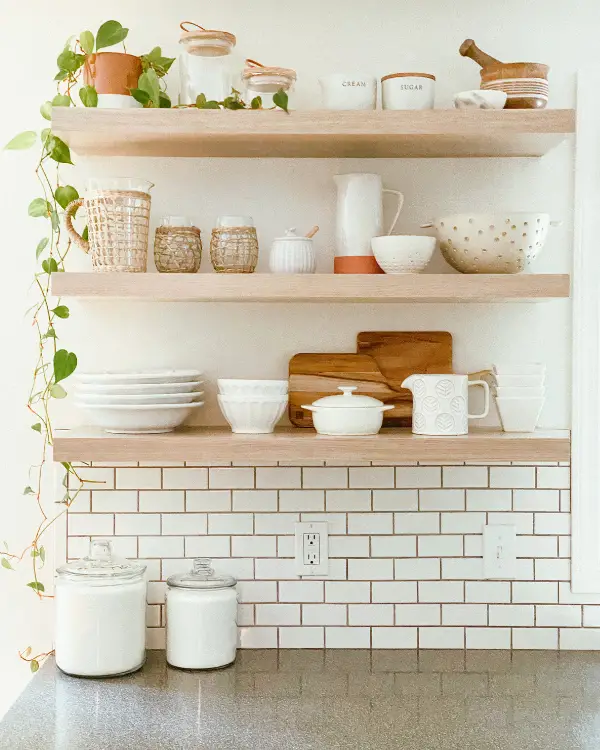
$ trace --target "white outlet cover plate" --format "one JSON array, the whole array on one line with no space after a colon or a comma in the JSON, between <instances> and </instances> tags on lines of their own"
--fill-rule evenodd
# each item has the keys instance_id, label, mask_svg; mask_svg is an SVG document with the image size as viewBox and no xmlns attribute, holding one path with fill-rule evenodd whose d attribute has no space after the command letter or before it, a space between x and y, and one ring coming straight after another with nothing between
<instances>
[{"instance_id":1,"label":"white outlet cover plate","mask_svg":"<svg viewBox=\"0 0 600 750\"><path fill-rule=\"evenodd\" d=\"M299 522L294 524L295 534L295 570L297 575L304 576L326 576L328 573L328 524L325 522ZM319 563L313 565L305 564L304 559L305 534L319 534L319 546L318 550L319 558Z\"/></svg>"},{"instance_id":2,"label":"white outlet cover plate","mask_svg":"<svg viewBox=\"0 0 600 750\"><path fill-rule=\"evenodd\" d=\"M498 579L503 580L514 579L516 575L516 527L512 525L484 525L483 530L483 555L484 579Z\"/></svg>"}]
</instances>

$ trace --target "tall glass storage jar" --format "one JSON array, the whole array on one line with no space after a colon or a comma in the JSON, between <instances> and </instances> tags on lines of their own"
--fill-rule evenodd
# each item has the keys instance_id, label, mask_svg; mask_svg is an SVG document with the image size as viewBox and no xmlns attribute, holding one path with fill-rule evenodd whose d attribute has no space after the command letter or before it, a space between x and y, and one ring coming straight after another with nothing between
<instances>
[{"instance_id":1,"label":"tall glass storage jar","mask_svg":"<svg viewBox=\"0 0 600 750\"><path fill-rule=\"evenodd\" d=\"M236 580L232 576L215 573L210 559L196 558L191 572L172 576L167 579L166 610L167 614L166 651L167 662L172 666L187 669L209 669L225 666L235 661L237 645L237 605Z\"/></svg>"},{"instance_id":2,"label":"tall glass storage jar","mask_svg":"<svg viewBox=\"0 0 600 750\"><path fill-rule=\"evenodd\" d=\"M232 53L237 38L229 32L216 30L207 30L195 23L185 21L180 26L182 30L180 41L182 48L179 60L180 76L180 104L188 105L195 104L198 96L204 94L207 100L221 101L230 94L235 81L236 73L239 80L239 72L234 69L235 61Z\"/></svg>"},{"instance_id":3,"label":"tall glass storage jar","mask_svg":"<svg viewBox=\"0 0 600 750\"><path fill-rule=\"evenodd\" d=\"M55 653L57 666L67 674L85 677L104 677L126 674L137 670L143 666L145 659L145 631L146 585L144 578L146 566L113 556L110 541L96 540L91 542L88 556L58 567L55 594Z\"/></svg>"}]
</instances>

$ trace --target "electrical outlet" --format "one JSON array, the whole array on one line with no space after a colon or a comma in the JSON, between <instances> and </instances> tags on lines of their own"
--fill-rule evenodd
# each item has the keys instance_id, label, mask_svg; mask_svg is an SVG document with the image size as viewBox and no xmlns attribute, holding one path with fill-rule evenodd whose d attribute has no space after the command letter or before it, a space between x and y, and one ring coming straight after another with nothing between
<instances>
[{"instance_id":1,"label":"electrical outlet","mask_svg":"<svg viewBox=\"0 0 600 750\"><path fill-rule=\"evenodd\" d=\"M328 571L328 524L323 522L317 523L305 522L295 524L295 550L296 574L303 576L326 576Z\"/></svg>"},{"instance_id":2,"label":"electrical outlet","mask_svg":"<svg viewBox=\"0 0 600 750\"><path fill-rule=\"evenodd\" d=\"M511 525L485 525L483 529L483 553L484 579L514 579L516 574L516 527Z\"/></svg>"}]
</instances>

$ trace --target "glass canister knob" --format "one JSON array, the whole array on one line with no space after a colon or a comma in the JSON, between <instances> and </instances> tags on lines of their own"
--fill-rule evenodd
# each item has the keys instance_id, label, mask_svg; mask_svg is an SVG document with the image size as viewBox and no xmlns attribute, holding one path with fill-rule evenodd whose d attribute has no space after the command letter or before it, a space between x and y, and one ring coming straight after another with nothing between
<instances>
[{"instance_id":1,"label":"glass canister knob","mask_svg":"<svg viewBox=\"0 0 600 750\"><path fill-rule=\"evenodd\" d=\"M214 570L211 564L212 560L209 558L195 558L193 562L193 573L196 575L201 576L205 578L211 578L214 574Z\"/></svg>"},{"instance_id":2,"label":"glass canister knob","mask_svg":"<svg viewBox=\"0 0 600 750\"><path fill-rule=\"evenodd\" d=\"M108 540L92 540L90 543L88 556L90 560L101 561L108 561L112 559L112 551L111 542Z\"/></svg>"}]
</instances>

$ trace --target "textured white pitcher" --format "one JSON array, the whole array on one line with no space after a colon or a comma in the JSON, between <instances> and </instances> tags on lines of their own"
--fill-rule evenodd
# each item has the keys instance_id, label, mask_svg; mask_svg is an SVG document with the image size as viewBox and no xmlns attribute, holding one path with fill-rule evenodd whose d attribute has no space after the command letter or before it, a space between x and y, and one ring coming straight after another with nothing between
<instances>
[{"instance_id":1,"label":"textured white pitcher","mask_svg":"<svg viewBox=\"0 0 600 750\"><path fill-rule=\"evenodd\" d=\"M404 201L403 194L398 191L384 188L381 175L368 173L352 173L333 176L337 187L336 256L372 256L371 239L383 234L383 193L390 193L397 196L397 210L387 234L391 234L398 220Z\"/></svg>"},{"instance_id":2,"label":"textured white pitcher","mask_svg":"<svg viewBox=\"0 0 600 750\"><path fill-rule=\"evenodd\" d=\"M468 435L468 419L484 418L489 413L490 396L488 383L482 380L468 381L468 375L438 374L413 374L403 381L402 387L410 389L413 395L413 407L412 432L416 434L431 435ZM478 385L484 387L485 399L484 411L479 414L468 414L468 387Z\"/></svg>"}]
</instances>

